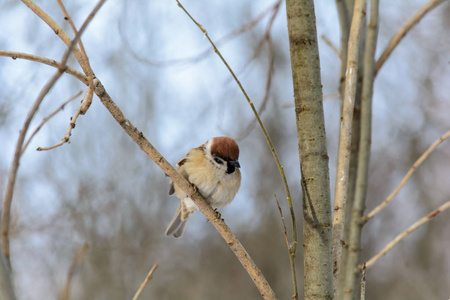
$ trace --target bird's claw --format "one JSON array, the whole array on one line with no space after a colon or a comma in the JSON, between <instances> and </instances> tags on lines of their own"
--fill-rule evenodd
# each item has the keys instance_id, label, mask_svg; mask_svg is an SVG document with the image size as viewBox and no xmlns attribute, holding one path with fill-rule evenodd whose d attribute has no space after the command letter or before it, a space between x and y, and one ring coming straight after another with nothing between
<instances>
[{"instance_id":1,"label":"bird's claw","mask_svg":"<svg viewBox=\"0 0 450 300\"><path fill-rule=\"evenodd\" d=\"M216 210L218 209L214 209L214 211L216 215L217 218L220 219L221 219L221 213L218 211Z\"/></svg>"}]
</instances>

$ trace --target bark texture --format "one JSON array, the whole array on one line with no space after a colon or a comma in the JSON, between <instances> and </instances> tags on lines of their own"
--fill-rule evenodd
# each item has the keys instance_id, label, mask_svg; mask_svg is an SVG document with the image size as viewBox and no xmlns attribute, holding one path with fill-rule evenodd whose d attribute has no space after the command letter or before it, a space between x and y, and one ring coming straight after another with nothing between
<instances>
[{"instance_id":1,"label":"bark texture","mask_svg":"<svg viewBox=\"0 0 450 300\"><path fill-rule=\"evenodd\" d=\"M288 0L286 4L294 94L300 159L301 164L304 224L303 223L304 257L304 285L304 299L331 299L333 294L331 211L328 160L322 98L322 90L314 5L313 1L302 0L300 1Z\"/></svg>"}]
</instances>

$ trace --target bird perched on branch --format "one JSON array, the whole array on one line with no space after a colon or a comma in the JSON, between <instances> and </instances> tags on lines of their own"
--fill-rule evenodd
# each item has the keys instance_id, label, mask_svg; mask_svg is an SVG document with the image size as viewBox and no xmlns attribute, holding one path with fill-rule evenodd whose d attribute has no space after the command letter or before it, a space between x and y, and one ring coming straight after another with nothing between
<instances>
[{"instance_id":1,"label":"bird perched on branch","mask_svg":"<svg viewBox=\"0 0 450 300\"><path fill-rule=\"evenodd\" d=\"M239 156L239 148L236 142L232 138L226 137L215 137L210 139L204 144L189 151L186 156L177 165L178 167L177 172L185 178L198 189L199 192L214 209L222 208L231 202L239 189L241 181L240 165L238 160ZM180 205L165 233L168 236L172 235L177 238L182 237L183 235L186 223L190 215L198 209L190 197L171 181L169 191L169 195L176 194L180 200Z\"/></svg>"}]
</instances>

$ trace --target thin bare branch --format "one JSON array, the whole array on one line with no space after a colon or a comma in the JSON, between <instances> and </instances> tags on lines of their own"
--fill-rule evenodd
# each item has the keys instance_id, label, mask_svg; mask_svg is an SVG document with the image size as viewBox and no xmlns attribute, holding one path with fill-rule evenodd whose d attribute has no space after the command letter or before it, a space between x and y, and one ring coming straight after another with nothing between
<instances>
[{"instance_id":1,"label":"thin bare branch","mask_svg":"<svg viewBox=\"0 0 450 300\"><path fill-rule=\"evenodd\" d=\"M440 4L444 2L444 0L432 0L424 6L404 25L400 29L393 37L380 57L377 61L375 67L375 74L379 71L385 62L401 41L412 28L431 10L436 7Z\"/></svg>"},{"instance_id":2,"label":"thin bare branch","mask_svg":"<svg viewBox=\"0 0 450 300\"><path fill-rule=\"evenodd\" d=\"M124 130L138 145L163 171L166 175L170 177L177 186L181 189L191 198L202 213L203 213L224 239L254 282L264 299L278 299L260 270L253 261L245 249L223 220L219 218L215 212L194 187L174 169L171 165L144 136L124 115L107 93L98 78L94 79L95 93L114 118Z\"/></svg>"},{"instance_id":3,"label":"thin bare branch","mask_svg":"<svg viewBox=\"0 0 450 300\"><path fill-rule=\"evenodd\" d=\"M150 270L142 284L141 284L139 288L136 292L132 300L137 300L140 295L147 284L151 279L154 272L158 266L157 264L154 264L152 268Z\"/></svg>"},{"instance_id":4,"label":"thin bare branch","mask_svg":"<svg viewBox=\"0 0 450 300\"><path fill-rule=\"evenodd\" d=\"M406 183L414 172L433 151L445 140L450 137L450 130L444 134L431 145L419 158L413 165L404 177L400 183L395 189L381 204L376 207L368 214L362 218L361 222L365 223L372 218L384 208L397 194Z\"/></svg>"},{"instance_id":5,"label":"thin bare branch","mask_svg":"<svg viewBox=\"0 0 450 300\"><path fill-rule=\"evenodd\" d=\"M437 215L442 212L449 208L450 208L450 201L443 204L438 208L419 220L413 224L406 230L400 234L393 240L384 247L379 253L374 256L368 261L364 264L368 268L372 267L375 262L377 261L389 251L403 239L421 226L433 219ZM364 266L360 266L361 269Z\"/></svg>"},{"instance_id":6,"label":"thin bare branch","mask_svg":"<svg viewBox=\"0 0 450 300\"><path fill-rule=\"evenodd\" d=\"M287 233L286 225L284 219L283 213L277 197L278 196L274 195L278 208L280 214L281 222L282 220L283 231L285 238L286 243L289 254L292 276L294 291L294 293L292 297L294 299L298 299L298 290L296 276L295 266L295 262L294 257L295 259L295 253L292 252L292 248L289 242L289 239Z\"/></svg>"},{"instance_id":7,"label":"thin bare branch","mask_svg":"<svg viewBox=\"0 0 450 300\"><path fill-rule=\"evenodd\" d=\"M341 54L339 49L326 35L322 34L321 37L322 40L336 53L339 58L341 58Z\"/></svg>"},{"instance_id":8,"label":"thin bare branch","mask_svg":"<svg viewBox=\"0 0 450 300\"><path fill-rule=\"evenodd\" d=\"M80 96L82 92L81 91L79 92L73 96L61 105L49 115L42 120L40 124L36 127L35 131L31 134L24 146L22 148L22 155L31 141L32 139L36 134L42 127L42 126L60 111L63 110L66 105Z\"/></svg>"},{"instance_id":9,"label":"thin bare branch","mask_svg":"<svg viewBox=\"0 0 450 300\"><path fill-rule=\"evenodd\" d=\"M337 169L333 221L333 263L334 285L334 295L336 296L339 277L340 265L342 250L342 241L344 230L346 201L347 193L349 169L351 150L351 140L353 113L356 95L358 63L359 59L359 49L361 34L365 18L366 0L356 0L355 5L354 12L351 26L348 46L347 65L345 84L345 95L342 100L343 104L342 109L340 130Z\"/></svg>"},{"instance_id":10,"label":"thin bare branch","mask_svg":"<svg viewBox=\"0 0 450 300\"><path fill-rule=\"evenodd\" d=\"M61 292L59 298L59 300L69 300L70 298L70 293L72 281L73 277L78 269L86 254L88 249L88 245L86 242L75 254L73 258L72 262L68 270L66 281L64 287Z\"/></svg>"},{"instance_id":11,"label":"thin bare branch","mask_svg":"<svg viewBox=\"0 0 450 300\"><path fill-rule=\"evenodd\" d=\"M12 51L0 50L0 56L10 57L14 60L18 58L37 62L51 66L60 69L58 68L64 69L63 65L59 62L55 60L40 56L24 53ZM70 67L66 66L64 72L71 75L75 77L85 84L88 84L88 80L86 76L82 73Z\"/></svg>"},{"instance_id":12,"label":"thin bare branch","mask_svg":"<svg viewBox=\"0 0 450 300\"><path fill-rule=\"evenodd\" d=\"M72 130L75 128L77 119L81 113L82 106L83 104L75 111L75 113L71 116L69 125L66 131L65 136L61 139L62 140L54 145L47 147L39 147L35 150L40 151L46 151L54 149L66 143L69 143ZM92 90L88 88L85 93L82 103L88 96L85 96Z\"/></svg>"}]
</instances>

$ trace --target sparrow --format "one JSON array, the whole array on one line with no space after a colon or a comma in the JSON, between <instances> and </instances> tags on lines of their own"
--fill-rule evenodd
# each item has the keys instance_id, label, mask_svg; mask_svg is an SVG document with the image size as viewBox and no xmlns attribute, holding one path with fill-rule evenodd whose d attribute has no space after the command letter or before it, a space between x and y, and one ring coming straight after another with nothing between
<instances>
[{"instance_id":1,"label":"sparrow","mask_svg":"<svg viewBox=\"0 0 450 300\"><path fill-rule=\"evenodd\" d=\"M210 139L200 146L189 151L186 156L177 165L177 172L185 178L196 187L199 192L212 207L214 209L222 208L231 202L234 198L240 187L241 181L240 165L238 160L239 156L239 148L236 142L232 138L226 137L215 137ZM176 238L182 237L184 232L186 223L190 215L198 209L190 197L187 196L177 185L170 181L169 190L169 195L175 193L180 200L179 207L165 233L166 237L172 235Z\"/></svg>"}]
</instances>

